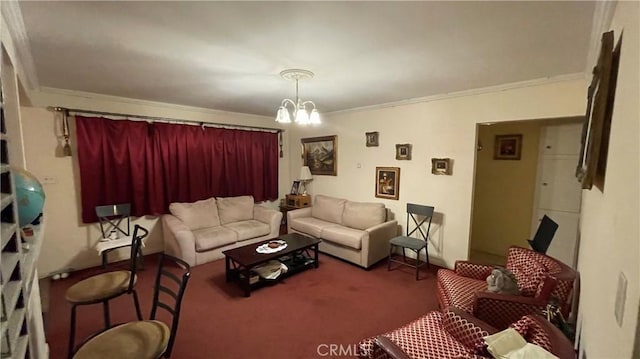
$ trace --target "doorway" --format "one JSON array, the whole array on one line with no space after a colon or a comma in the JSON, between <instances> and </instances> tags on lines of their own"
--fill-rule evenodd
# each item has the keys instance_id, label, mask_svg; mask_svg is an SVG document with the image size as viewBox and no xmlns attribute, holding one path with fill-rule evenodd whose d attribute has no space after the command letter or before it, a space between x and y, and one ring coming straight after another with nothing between
<instances>
[{"instance_id":1,"label":"doorway","mask_svg":"<svg viewBox=\"0 0 640 359\"><path fill-rule=\"evenodd\" d=\"M505 265L508 247L515 245L530 248L527 239L531 239L537 229L539 221L545 213L560 225L547 253L574 268L576 256L581 189L574 173L580 147L582 117L505 122L493 124L477 124L477 150L469 256L470 260L497 265ZM501 154L500 141L505 138L514 139L518 150L518 156L505 156Z\"/></svg>"}]
</instances>

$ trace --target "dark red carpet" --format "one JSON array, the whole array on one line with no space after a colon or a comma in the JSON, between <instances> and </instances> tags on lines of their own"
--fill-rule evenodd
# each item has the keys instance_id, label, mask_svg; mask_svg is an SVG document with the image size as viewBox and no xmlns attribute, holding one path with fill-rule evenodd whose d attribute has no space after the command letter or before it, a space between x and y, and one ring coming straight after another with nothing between
<instances>
[{"instance_id":1,"label":"dark red carpet","mask_svg":"<svg viewBox=\"0 0 640 359\"><path fill-rule=\"evenodd\" d=\"M437 309L435 265L427 272L423 267L420 281L415 281L414 269L402 267L387 272L386 259L368 271L329 256L320 254L320 267L297 274L275 285L257 289L246 299L235 283L225 283L224 259L192 268L192 275L185 294L180 323L172 357L177 359L198 358L309 358L332 357L330 348L341 348L343 354L355 354L355 344L364 338L388 331L406 323L429 311ZM52 359L66 358L70 316L70 307L64 299L65 290L75 282L99 271L92 269L74 273L67 279L51 282L49 312L45 315L47 338ZM144 317L148 318L152 297L153 278L156 272L156 255L145 257L145 270L140 272L137 286ZM103 326L102 305L78 307L77 342ZM111 318L114 323L136 320L132 298L126 295L111 301ZM123 268L123 264L111 264L109 270Z\"/></svg>"}]
</instances>

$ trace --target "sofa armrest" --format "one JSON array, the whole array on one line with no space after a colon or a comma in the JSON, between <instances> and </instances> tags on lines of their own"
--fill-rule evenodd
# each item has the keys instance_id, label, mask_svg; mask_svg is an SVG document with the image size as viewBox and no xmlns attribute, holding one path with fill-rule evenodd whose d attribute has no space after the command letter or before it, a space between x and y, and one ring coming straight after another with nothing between
<instances>
[{"instance_id":1,"label":"sofa armrest","mask_svg":"<svg viewBox=\"0 0 640 359\"><path fill-rule=\"evenodd\" d=\"M291 220L297 218L307 217L311 217L312 215L312 211L311 207L307 207L303 208L287 211L287 227L288 233L292 233L291 228Z\"/></svg>"},{"instance_id":2,"label":"sofa armrest","mask_svg":"<svg viewBox=\"0 0 640 359\"><path fill-rule=\"evenodd\" d=\"M367 260L364 263L364 267L367 268L389 255L389 240L397 236L398 232L397 220L391 220L386 222L376 225L365 230L368 234L368 240L364 240L362 244L362 258Z\"/></svg>"},{"instance_id":3,"label":"sofa armrest","mask_svg":"<svg viewBox=\"0 0 640 359\"><path fill-rule=\"evenodd\" d=\"M562 359L576 359L576 352L574 349L573 344L564 334L561 330L543 317L539 315L530 315L529 317L534 323L538 327L534 329L544 332L547 335L550 342L551 352L559 358ZM535 333L533 333L535 337Z\"/></svg>"},{"instance_id":4,"label":"sofa armrest","mask_svg":"<svg viewBox=\"0 0 640 359\"><path fill-rule=\"evenodd\" d=\"M398 359L410 359L412 358L403 351L403 350L387 337L382 335L375 338L375 344L387 354L389 358Z\"/></svg>"},{"instance_id":5,"label":"sofa armrest","mask_svg":"<svg viewBox=\"0 0 640 359\"><path fill-rule=\"evenodd\" d=\"M193 233L181 220L171 214L162 215L162 222L164 246L164 250L169 254L182 259L192 266L196 266L195 253L195 237Z\"/></svg>"},{"instance_id":6,"label":"sofa armrest","mask_svg":"<svg viewBox=\"0 0 640 359\"><path fill-rule=\"evenodd\" d=\"M279 235L279 230L282 219L282 214L280 211L261 205L254 205L254 209L253 214L255 220L268 224L270 227L270 236L274 238Z\"/></svg>"},{"instance_id":7,"label":"sofa armrest","mask_svg":"<svg viewBox=\"0 0 640 359\"><path fill-rule=\"evenodd\" d=\"M454 269L455 273L461 276L481 280L485 280L491 273L494 267L490 265L475 263L467 261L456 261Z\"/></svg>"},{"instance_id":8,"label":"sofa armrest","mask_svg":"<svg viewBox=\"0 0 640 359\"><path fill-rule=\"evenodd\" d=\"M510 324L518 320L523 316L534 313L540 314L546 307L547 302L535 297L527 297L519 295L496 293L485 291L480 291L475 293L475 297L473 307L473 315L483 321L500 330L506 329Z\"/></svg>"}]
</instances>

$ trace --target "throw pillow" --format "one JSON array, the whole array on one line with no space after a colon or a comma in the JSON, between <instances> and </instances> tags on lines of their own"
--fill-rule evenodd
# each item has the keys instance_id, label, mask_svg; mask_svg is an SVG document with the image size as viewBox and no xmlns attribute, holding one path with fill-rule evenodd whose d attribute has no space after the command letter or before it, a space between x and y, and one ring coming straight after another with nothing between
<instances>
[{"instance_id":1,"label":"throw pillow","mask_svg":"<svg viewBox=\"0 0 640 359\"><path fill-rule=\"evenodd\" d=\"M487 350L491 353L493 357L498 359L507 358L509 353L517 350L523 347L527 344L526 340L513 328L507 328L507 329L489 336L483 337L487 345Z\"/></svg>"},{"instance_id":2,"label":"throw pillow","mask_svg":"<svg viewBox=\"0 0 640 359\"><path fill-rule=\"evenodd\" d=\"M251 196L239 196L235 197L216 197L217 205L221 223L225 224L254 219L253 216L254 198Z\"/></svg>"},{"instance_id":3,"label":"throw pillow","mask_svg":"<svg viewBox=\"0 0 640 359\"><path fill-rule=\"evenodd\" d=\"M169 207L170 212L184 223L190 230L194 230L211 227L218 226L220 225L216 203L214 198L209 198L209 199L197 201L192 203L171 203Z\"/></svg>"}]
</instances>

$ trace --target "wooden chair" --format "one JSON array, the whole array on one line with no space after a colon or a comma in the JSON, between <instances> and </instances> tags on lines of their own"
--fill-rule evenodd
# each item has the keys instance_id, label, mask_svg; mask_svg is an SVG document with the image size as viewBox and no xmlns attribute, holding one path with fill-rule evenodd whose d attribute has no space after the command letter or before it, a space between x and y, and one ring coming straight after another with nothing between
<instances>
[{"instance_id":1,"label":"wooden chair","mask_svg":"<svg viewBox=\"0 0 640 359\"><path fill-rule=\"evenodd\" d=\"M103 304L105 328L110 328L109 300L124 294L132 294L137 316L141 321L142 317L137 294L134 288L136 277L137 256L142 253L139 248L143 238L147 236L149 231L137 224L134 229L131 248L130 270L111 271L98 274L82 280L72 286L66 291L65 298L72 306L68 352L69 358L72 355L75 343L76 310L77 306L101 303Z\"/></svg>"},{"instance_id":2,"label":"wooden chair","mask_svg":"<svg viewBox=\"0 0 640 359\"><path fill-rule=\"evenodd\" d=\"M155 283L152 309L149 320L142 320L125 323L106 330L88 339L73 356L74 359L151 359L164 357L170 358L178 327L182 300L190 275L190 267L185 261L163 253L161 256ZM171 328L155 318L159 307L170 313L172 317ZM161 299L169 299L174 303L168 304Z\"/></svg>"}]
</instances>

